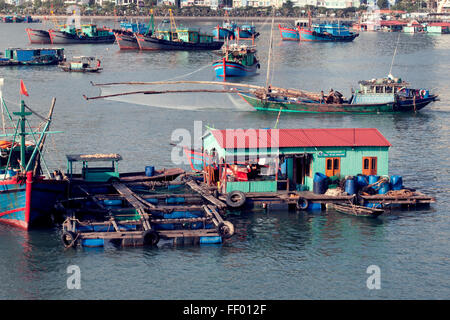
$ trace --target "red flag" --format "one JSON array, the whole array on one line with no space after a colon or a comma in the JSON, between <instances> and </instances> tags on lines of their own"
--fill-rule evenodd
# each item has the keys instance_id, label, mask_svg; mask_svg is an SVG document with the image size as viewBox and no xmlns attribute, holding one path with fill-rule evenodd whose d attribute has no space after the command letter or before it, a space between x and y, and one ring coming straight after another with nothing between
<instances>
[{"instance_id":1,"label":"red flag","mask_svg":"<svg viewBox=\"0 0 450 320\"><path fill-rule=\"evenodd\" d=\"M22 95L29 96L29 95L26 88L24 83L22 79L20 85L20 94Z\"/></svg>"}]
</instances>

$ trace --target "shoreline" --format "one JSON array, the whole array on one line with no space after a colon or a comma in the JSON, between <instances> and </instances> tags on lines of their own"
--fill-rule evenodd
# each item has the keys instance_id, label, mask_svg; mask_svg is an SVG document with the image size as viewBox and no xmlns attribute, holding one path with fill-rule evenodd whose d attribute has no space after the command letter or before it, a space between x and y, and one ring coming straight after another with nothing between
<instances>
[{"instance_id":1,"label":"shoreline","mask_svg":"<svg viewBox=\"0 0 450 320\"><path fill-rule=\"evenodd\" d=\"M150 16L91 16L80 16L81 19L86 20L92 19L93 20L117 20L123 18L131 19L136 20L148 20ZM177 20L185 20L208 21L223 21L225 17L221 16L173 16ZM239 21L261 22L270 21L271 16L264 17L258 16L248 16L246 17L230 17L230 20ZM47 15L32 15L33 18L39 19L43 21L49 21L52 19L67 19L71 15L60 15L51 17ZM273 22L281 22L294 21L303 17L275 17ZM340 18L339 21L353 21L356 19L350 18ZM164 16L154 16L156 19L160 20L164 18ZM1 18L8 15L0 15ZM336 20L330 17L329 20ZM317 17L312 19L318 19Z\"/></svg>"}]
</instances>

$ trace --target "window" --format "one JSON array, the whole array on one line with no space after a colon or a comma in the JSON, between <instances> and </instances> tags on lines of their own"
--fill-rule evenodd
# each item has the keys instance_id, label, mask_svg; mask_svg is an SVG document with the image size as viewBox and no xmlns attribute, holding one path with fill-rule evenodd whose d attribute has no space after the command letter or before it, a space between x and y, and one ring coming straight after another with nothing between
<instances>
[{"instance_id":1,"label":"window","mask_svg":"<svg viewBox=\"0 0 450 320\"><path fill-rule=\"evenodd\" d=\"M363 167L362 174L365 175L376 175L377 173L377 157L363 157Z\"/></svg>"}]
</instances>

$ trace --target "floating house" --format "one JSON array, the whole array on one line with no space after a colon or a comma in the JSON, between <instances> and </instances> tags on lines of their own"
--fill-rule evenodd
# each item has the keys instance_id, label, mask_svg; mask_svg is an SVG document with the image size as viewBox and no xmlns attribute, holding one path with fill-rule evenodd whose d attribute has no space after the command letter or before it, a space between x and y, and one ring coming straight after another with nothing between
<instances>
[{"instance_id":1,"label":"floating house","mask_svg":"<svg viewBox=\"0 0 450 320\"><path fill-rule=\"evenodd\" d=\"M226 193L236 190L243 192L275 192L279 190L313 190L313 178L316 172L331 177L338 177L355 176L359 174L383 176L388 174L388 151L391 144L376 128L348 128L344 129L283 129L211 130L203 136L203 151L207 159L213 159L209 165L215 167L219 166L219 177L221 192Z\"/></svg>"}]
</instances>

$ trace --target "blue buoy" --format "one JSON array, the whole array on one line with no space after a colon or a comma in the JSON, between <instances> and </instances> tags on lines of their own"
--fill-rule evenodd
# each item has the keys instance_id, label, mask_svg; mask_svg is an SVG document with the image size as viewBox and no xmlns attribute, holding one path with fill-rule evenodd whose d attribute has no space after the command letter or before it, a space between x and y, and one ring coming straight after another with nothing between
<instances>
[{"instance_id":1,"label":"blue buoy","mask_svg":"<svg viewBox=\"0 0 450 320\"><path fill-rule=\"evenodd\" d=\"M89 247L103 247L104 245L104 239L83 239L81 243L82 246Z\"/></svg>"},{"instance_id":2,"label":"blue buoy","mask_svg":"<svg viewBox=\"0 0 450 320\"><path fill-rule=\"evenodd\" d=\"M320 211L322 210L322 206L321 203L309 203L309 204L307 208L308 211Z\"/></svg>"},{"instance_id":3,"label":"blue buoy","mask_svg":"<svg viewBox=\"0 0 450 320\"><path fill-rule=\"evenodd\" d=\"M149 177L152 177L154 175L155 167L153 166L146 166L145 169L145 175Z\"/></svg>"}]
</instances>

